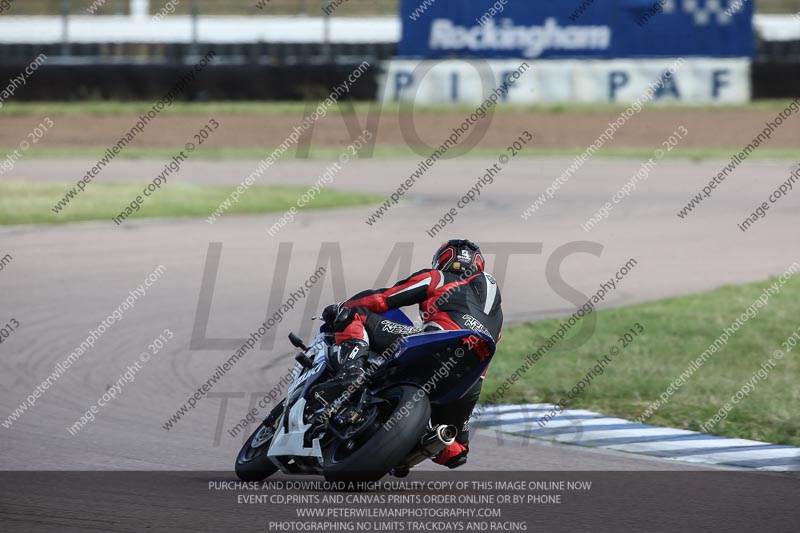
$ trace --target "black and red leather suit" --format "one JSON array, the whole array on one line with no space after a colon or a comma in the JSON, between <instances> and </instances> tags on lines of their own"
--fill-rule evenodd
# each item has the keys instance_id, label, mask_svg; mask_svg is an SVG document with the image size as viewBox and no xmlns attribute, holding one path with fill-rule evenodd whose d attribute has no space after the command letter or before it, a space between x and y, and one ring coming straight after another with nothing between
<instances>
[{"instance_id":1,"label":"black and red leather suit","mask_svg":"<svg viewBox=\"0 0 800 533\"><path fill-rule=\"evenodd\" d=\"M458 272L433 269L424 269L397 283L393 287L360 292L342 304L344 310L336 324L336 343L341 345L356 341L367 342L371 351L382 353L396 342L398 338L426 331L439 330L474 330L488 335L496 342L500 339L503 320L500 292L494 277L482 271L465 271ZM469 435L468 420L480 394L482 379L463 398L450 404L433 407L432 419L435 424L452 424L459 428L459 433L454 444L434 460L441 464L447 464L453 458L466 455ZM378 314L386 311L417 304L423 324L418 328L387 320ZM484 345L478 344L472 348L480 356Z\"/></svg>"}]
</instances>

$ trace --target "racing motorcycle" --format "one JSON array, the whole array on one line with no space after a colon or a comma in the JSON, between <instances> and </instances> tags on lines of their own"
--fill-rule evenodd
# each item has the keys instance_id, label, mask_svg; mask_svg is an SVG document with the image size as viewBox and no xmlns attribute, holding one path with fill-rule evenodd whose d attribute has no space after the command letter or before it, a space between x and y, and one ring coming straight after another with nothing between
<instances>
[{"instance_id":1,"label":"racing motorcycle","mask_svg":"<svg viewBox=\"0 0 800 533\"><path fill-rule=\"evenodd\" d=\"M328 383L340 371L332 324L324 322L313 342L307 346L293 333L288 336L291 343L299 349L286 397L274 408L246 441L236 458L235 469L237 476L244 481L260 481L279 471L288 474L324 475L327 481L375 481L388 474L405 477L412 467L436 455L453 442L457 434L456 426L431 423L431 405L446 404L462 397L475 384L489 364L496 347L492 337L476 331L458 330L422 332L401 339L383 354L369 352L365 377L347 385ZM384 312L383 318L409 326L414 325L400 310ZM483 342L487 349L480 350L480 357L473 348L476 342Z\"/></svg>"}]
</instances>

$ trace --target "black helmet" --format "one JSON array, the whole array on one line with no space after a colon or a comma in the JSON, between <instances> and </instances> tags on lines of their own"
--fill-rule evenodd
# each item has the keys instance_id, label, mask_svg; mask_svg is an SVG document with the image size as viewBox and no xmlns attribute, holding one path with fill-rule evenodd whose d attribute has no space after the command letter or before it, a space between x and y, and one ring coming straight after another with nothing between
<instances>
[{"instance_id":1,"label":"black helmet","mask_svg":"<svg viewBox=\"0 0 800 533\"><path fill-rule=\"evenodd\" d=\"M475 272L484 270L485 261L479 247L471 241L463 239L452 239L441 245L433 257L432 268L440 270L460 272L466 270Z\"/></svg>"}]
</instances>

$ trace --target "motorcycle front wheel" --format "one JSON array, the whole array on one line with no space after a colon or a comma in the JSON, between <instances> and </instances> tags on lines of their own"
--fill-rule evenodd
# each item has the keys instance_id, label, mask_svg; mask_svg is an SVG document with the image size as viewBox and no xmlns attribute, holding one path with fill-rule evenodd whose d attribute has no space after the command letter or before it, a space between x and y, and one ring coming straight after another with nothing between
<instances>
[{"instance_id":1,"label":"motorcycle front wheel","mask_svg":"<svg viewBox=\"0 0 800 533\"><path fill-rule=\"evenodd\" d=\"M267 453L271 444L283 407L282 401L249 437L241 449L236 459L235 468L236 475L243 481L260 481L272 475L278 471L278 467L268 458Z\"/></svg>"}]
</instances>

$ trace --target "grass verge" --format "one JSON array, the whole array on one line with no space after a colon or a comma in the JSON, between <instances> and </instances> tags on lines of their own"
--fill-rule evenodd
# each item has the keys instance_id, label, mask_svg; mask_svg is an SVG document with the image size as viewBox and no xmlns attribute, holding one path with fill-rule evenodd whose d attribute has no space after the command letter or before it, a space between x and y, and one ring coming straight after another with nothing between
<instances>
[{"instance_id":1,"label":"grass verge","mask_svg":"<svg viewBox=\"0 0 800 533\"><path fill-rule=\"evenodd\" d=\"M0 225L37 224L50 224L94 220L105 220L114 225L112 218L118 216L143 190L147 183L93 183L60 213L56 214L51 209L56 202L63 197L70 184L58 182L49 183L2 180L0 184ZM139 211L133 214L128 220L161 217L208 217L236 187L174 183L163 187L145 200ZM307 191L307 187L269 185L271 186L254 186L241 196L240 201L231 205L226 214L253 214L273 212L283 212L296 204L298 198ZM322 189L317 197L309 204L309 208L320 209L374 203L384 200L376 196L329 189Z\"/></svg>"},{"instance_id":2,"label":"grass verge","mask_svg":"<svg viewBox=\"0 0 800 533\"><path fill-rule=\"evenodd\" d=\"M774 280L739 286L726 286L708 293L674 298L596 312L595 331L577 350L558 351L558 343L511 386L500 403L559 402L613 346L621 351L567 407L588 409L632 420L641 415L699 355L723 333ZM800 389L798 385L800 344L789 352L781 345L795 332L800 332L800 280L792 278L751 318L678 389L645 423L700 431L700 425L705 423L746 384L771 356L776 364L765 379L755 382L753 391L733 406L726 419L712 427L713 434L800 446ZM486 379L483 396L491 395L526 357L558 329L561 321L553 319L506 329ZM617 339L638 322L645 330L624 350ZM783 359L773 359L777 348L785 351Z\"/></svg>"},{"instance_id":3,"label":"grass verge","mask_svg":"<svg viewBox=\"0 0 800 533\"><path fill-rule=\"evenodd\" d=\"M141 114L151 109L154 102L136 101L115 102L97 101L57 102L9 102L3 105L3 116L24 116L85 114L94 115L110 115ZM208 115L213 113L236 114L295 114L299 117L312 111L319 105L319 101L299 102L279 101L220 101L216 102L175 102L160 113L164 114L187 115ZM353 102L347 101L333 105L327 112L347 114L354 112L365 113L379 106L383 113L395 113L412 110L416 113L468 114L474 111L475 106L467 104L414 105L395 103L382 104L365 101ZM496 107L495 112L502 114L517 114L527 112L558 114L573 114L621 112L628 108L627 104L598 103L594 104L503 104ZM759 100L745 104L726 105L712 104L691 105L687 104L650 104L645 106L646 111L664 112L706 110L722 113L740 110L782 110L790 103L791 99L774 99L770 100Z\"/></svg>"},{"instance_id":4,"label":"grass verge","mask_svg":"<svg viewBox=\"0 0 800 533\"><path fill-rule=\"evenodd\" d=\"M275 148L253 147L208 147L192 154L192 159L220 160L233 159L261 159L272 153ZM78 147L39 148L28 150L25 154L25 159L96 158L102 154L104 148L82 146ZM665 154L664 159L671 160L692 160L697 161L714 159L725 160L730 159L732 155L741 151L742 147L716 148L676 148ZM359 159L417 159L429 157L432 149L420 148L415 150L408 146L376 146L370 157L363 149L359 155ZM122 159L169 159L184 147L128 147L116 157ZM597 158L630 159L645 160L653 156L653 150L646 148L605 148L597 153ZM558 157L563 158L573 158L585 151L585 147L553 149L525 149L520 152L519 157L536 158ZM342 152L342 148L321 146L312 146L307 154L298 157L296 146L287 151L283 159L330 159L338 157ZM789 147L783 148L760 148L751 154L750 159L784 159L797 160L798 149ZM496 158L503 152L502 148L475 147L460 157L469 158ZM0 154L11 153L14 148L0 148Z\"/></svg>"}]
</instances>

